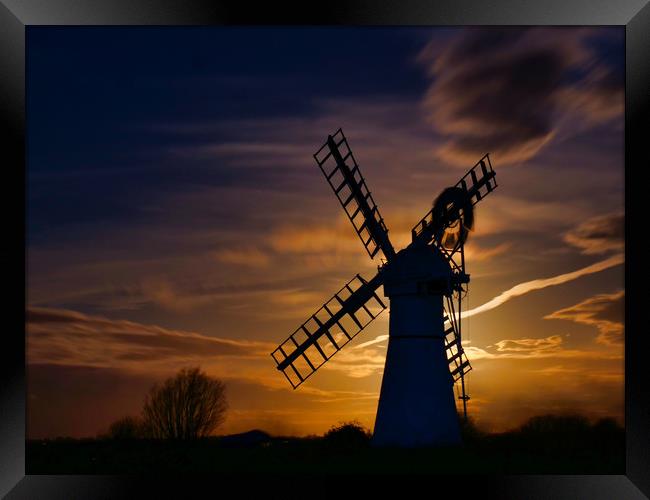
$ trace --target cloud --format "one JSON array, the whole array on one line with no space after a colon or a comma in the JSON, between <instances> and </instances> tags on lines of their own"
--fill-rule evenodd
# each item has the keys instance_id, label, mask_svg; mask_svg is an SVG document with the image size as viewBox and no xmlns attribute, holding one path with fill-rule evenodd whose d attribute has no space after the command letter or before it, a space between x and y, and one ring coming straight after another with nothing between
<instances>
[{"instance_id":1,"label":"cloud","mask_svg":"<svg viewBox=\"0 0 650 500\"><path fill-rule=\"evenodd\" d=\"M217 261L227 264L232 264L256 268L261 267L268 267L270 260L270 256L267 254L256 248L241 248L237 249L226 249L214 252L214 255Z\"/></svg>"},{"instance_id":2,"label":"cloud","mask_svg":"<svg viewBox=\"0 0 650 500\"><path fill-rule=\"evenodd\" d=\"M545 338L508 340L502 340L494 344L499 352L535 352L552 350L556 350L562 345L562 337L558 335L554 335Z\"/></svg>"},{"instance_id":3,"label":"cloud","mask_svg":"<svg viewBox=\"0 0 650 500\"><path fill-rule=\"evenodd\" d=\"M624 254L616 254L604 260L574 271L549 278L538 279L521 283L507 290L485 303L479 306L461 313L461 318L467 318L493 309L512 299L537 290L566 283L587 275L596 273L619 265L624 262Z\"/></svg>"},{"instance_id":4,"label":"cloud","mask_svg":"<svg viewBox=\"0 0 650 500\"><path fill-rule=\"evenodd\" d=\"M375 339L365 342L353 347L353 349L360 349L366 347L383 342L384 341L388 340L389 336L390 335L380 335L375 338Z\"/></svg>"},{"instance_id":5,"label":"cloud","mask_svg":"<svg viewBox=\"0 0 650 500\"><path fill-rule=\"evenodd\" d=\"M606 345L621 344L623 340L624 327L623 322L625 292L621 290L615 293L596 295L572 306L554 312L546 316L545 319L563 319L586 325L594 326L599 333L595 341Z\"/></svg>"},{"instance_id":6,"label":"cloud","mask_svg":"<svg viewBox=\"0 0 650 500\"><path fill-rule=\"evenodd\" d=\"M359 350L351 349L345 349L339 352L324 365L324 369L342 372L348 377L355 378L363 378L383 371L386 357L385 353L371 347Z\"/></svg>"},{"instance_id":7,"label":"cloud","mask_svg":"<svg viewBox=\"0 0 650 500\"><path fill-rule=\"evenodd\" d=\"M27 359L30 364L42 364L81 365L91 367L117 367L139 371L183 363L209 363L218 358L233 357L245 358L267 356L274 346L270 343L234 340L205 336L196 333L166 329L158 326L86 315L75 311L29 307L27 311Z\"/></svg>"},{"instance_id":8,"label":"cloud","mask_svg":"<svg viewBox=\"0 0 650 500\"><path fill-rule=\"evenodd\" d=\"M571 245L581 249L583 254L599 254L611 251L622 251L624 247L624 215L621 213L611 213L590 218L564 235L564 240Z\"/></svg>"},{"instance_id":9,"label":"cloud","mask_svg":"<svg viewBox=\"0 0 650 500\"><path fill-rule=\"evenodd\" d=\"M544 338L536 339L523 338L519 339L505 339L484 348L476 346L464 346L465 352L470 362L481 360L534 360L546 358L557 359L586 360L620 360L624 358L622 352L606 352L594 350L571 349L564 347L563 339L558 334Z\"/></svg>"},{"instance_id":10,"label":"cloud","mask_svg":"<svg viewBox=\"0 0 650 500\"><path fill-rule=\"evenodd\" d=\"M555 28L471 28L461 32L454 42L444 47L433 41L420 53L419 60L426 65L433 80L423 103L436 130L447 137L437 151L439 156L450 163L466 166L490 151L501 165L526 161L534 156L557 135L560 122L569 114L580 115L593 124L622 114L623 83L613 70L597 62L596 55L588 48L587 39L596 33L593 29Z\"/></svg>"},{"instance_id":11,"label":"cloud","mask_svg":"<svg viewBox=\"0 0 650 500\"><path fill-rule=\"evenodd\" d=\"M574 86L562 89L558 95L558 103L566 110L578 111L589 123L596 124L622 115L624 111L623 74L601 65L595 65L586 75L584 79Z\"/></svg>"},{"instance_id":12,"label":"cloud","mask_svg":"<svg viewBox=\"0 0 650 500\"><path fill-rule=\"evenodd\" d=\"M485 261L497 256L505 253L512 247L512 243L508 242L489 247L480 246L472 240L470 240L470 244L466 245L465 250L465 259L473 261Z\"/></svg>"},{"instance_id":13,"label":"cloud","mask_svg":"<svg viewBox=\"0 0 650 500\"><path fill-rule=\"evenodd\" d=\"M269 235L269 243L273 250L281 253L316 254L329 253L349 256L364 255L363 246L350 221L342 214L336 212L337 218L319 225L313 224L306 226L280 226Z\"/></svg>"},{"instance_id":14,"label":"cloud","mask_svg":"<svg viewBox=\"0 0 650 500\"><path fill-rule=\"evenodd\" d=\"M463 345L467 356L470 361L485 359L535 359L546 358L569 359L579 359L588 360L592 359L611 360L622 359L622 353L575 349L566 348L562 336L557 334L542 338L505 339L483 348Z\"/></svg>"}]
</instances>

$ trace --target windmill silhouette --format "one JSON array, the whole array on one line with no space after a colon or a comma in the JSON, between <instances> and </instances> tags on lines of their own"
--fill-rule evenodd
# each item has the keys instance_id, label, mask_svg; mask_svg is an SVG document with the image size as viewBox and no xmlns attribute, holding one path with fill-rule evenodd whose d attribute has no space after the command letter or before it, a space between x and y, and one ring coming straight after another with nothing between
<instances>
[{"instance_id":1,"label":"windmill silhouette","mask_svg":"<svg viewBox=\"0 0 650 500\"><path fill-rule=\"evenodd\" d=\"M445 188L435 201L432 208L412 229L412 243L396 253L388 236L388 231L341 128L313 155L371 258L381 250L385 258L373 279L367 280L357 274L277 348L271 355L294 389L299 386L380 314L387 307L376 292L383 284L385 296L390 299L389 340L373 437L374 445L417 446L460 443L460 434L453 387L458 382L464 415L468 412L465 376L471 368L461 342L460 302L467 290L469 275L465 273L464 245L474 222L474 205L497 187L495 175L487 154L452 187Z\"/></svg>"}]
</instances>

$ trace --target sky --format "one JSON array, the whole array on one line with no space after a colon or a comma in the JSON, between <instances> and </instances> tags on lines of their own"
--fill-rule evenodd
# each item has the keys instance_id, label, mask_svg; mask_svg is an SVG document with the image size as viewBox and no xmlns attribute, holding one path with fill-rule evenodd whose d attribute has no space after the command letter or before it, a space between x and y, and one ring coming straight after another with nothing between
<instances>
[{"instance_id":1,"label":"sky","mask_svg":"<svg viewBox=\"0 0 650 500\"><path fill-rule=\"evenodd\" d=\"M281 28L29 27L27 33L27 428L29 437L95 436L123 415L138 415L148 388L186 367L197 366L226 383L229 411L219 435L258 428L281 435L319 434L342 421L356 420L373 429L387 343L389 310L382 314L296 391L291 388L269 354L356 273L372 279L380 262L369 258L311 155L341 126L398 250L410 243L410 232L442 189L455 183L488 152L500 187L476 206L475 225L465 248L471 290L463 302L463 340L473 369L468 376L469 414L486 430L503 432L538 414L579 412L591 418L613 417L624 423L624 233L624 30L619 27L557 28L397 28L357 27Z\"/></svg>"}]
</instances>

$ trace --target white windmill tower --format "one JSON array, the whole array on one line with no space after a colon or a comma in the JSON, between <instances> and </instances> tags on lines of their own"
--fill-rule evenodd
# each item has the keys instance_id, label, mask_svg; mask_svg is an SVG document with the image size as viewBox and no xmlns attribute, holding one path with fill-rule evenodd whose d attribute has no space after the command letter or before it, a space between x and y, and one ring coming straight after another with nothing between
<instances>
[{"instance_id":1,"label":"white windmill tower","mask_svg":"<svg viewBox=\"0 0 650 500\"><path fill-rule=\"evenodd\" d=\"M382 312L386 307L376 292L384 285L384 295L390 298L389 341L373 437L375 445L418 446L460 443L460 435L453 388L459 382L463 410L466 416L465 374L471 369L461 343L460 318L461 298L467 290L469 275L465 273L464 244L473 224L473 206L497 186L489 156L485 155L455 186L443 190L431 209L412 230L412 241L407 247L396 253L389 239L387 229L345 138L341 128L313 155L372 259L381 249L386 261L370 281L357 274L277 348L271 355L294 389L301 384Z\"/></svg>"}]
</instances>

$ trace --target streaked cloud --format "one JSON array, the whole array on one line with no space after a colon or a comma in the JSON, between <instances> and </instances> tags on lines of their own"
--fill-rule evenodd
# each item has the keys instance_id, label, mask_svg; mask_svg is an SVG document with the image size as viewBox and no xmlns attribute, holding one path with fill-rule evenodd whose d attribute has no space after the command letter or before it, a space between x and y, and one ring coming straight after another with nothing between
<instances>
[{"instance_id":1,"label":"streaked cloud","mask_svg":"<svg viewBox=\"0 0 650 500\"><path fill-rule=\"evenodd\" d=\"M385 361L385 349L378 349L378 344L358 349L345 349L338 353L329 361L324 365L324 369L332 371L338 371L352 378L362 378L374 374L379 374L383 372Z\"/></svg>"},{"instance_id":2,"label":"streaked cloud","mask_svg":"<svg viewBox=\"0 0 650 500\"><path fill-rule=\"evenodd\" d=\"M624 254L617 254L608 258L572 272L566 273L549 278L539 279L533 280L518 284L495 297L484 304L461 313L462 318L470 317L493 309L512 299L540 289L563 284L577 279L584 276L600 272L607 269L620 265L624 262Z\"/></svg>"},{"instance_id":3,"label":"streaked cloud","mask_svg":"<svg viewBox=\"0 0 650 500\"><path fill-rule=\"evenodd\" d=\"M375 339L365 342L353 347L353 349L359 349L367 347L376 344L380 343L389 339L389 335L380 335L375 338Z\"/></svg>"},{"instance_id":4,"label":"streaked cloud","mask_svg":"<svg viewBox=\"0 0 650 500\"><path fill-rule=\"evenodd\" d=\"M528 338L502 340L494 344L483 348L476 346L468 346L464 347L467 356L471 363L480 360L531 360L545 358L549 359L614 360L620 360L624 358L622 352L606 352L598 350L578 349L565 347L564 341L560 335L554 335L549 337L532 339Z\"/></svg>"},{"instance_id":5,"label":"streaked cloud","mask_svg":"<svg viewBox=\"0 0 650 500\"><path fill-rule=\"evenodd\" d=\"M558 335L554 335L545 338L531 339L502 340L494 344L498 352L530 352L554 350L560 347L562 343L562 337Z\"/></svg>"},{"instance_id":6,"label":"streaked cloud","mask_svg":"<svg viewBox=\"0 0 650 500\"><path fill-rule=\"evenodd\" d=\"M270 258L268 254L256 248L240 248L236 249L226 249L215 251L214 255L217 261L227 264L232 264L256 268L269 266Z\"/></svg>"},{"instance_id":7,"label":"streaked cloud","mask_svg":"<svg viewBox=\"0 0 650 500\"><path fill-rule=\"evenodd\" d=\"M276 251L283 253L290 252L304 255L325 253L353 255L363 255L363 247L349 220L336 211L336 218L320 225L300 226L280 226L271 233L269 237L270 246Z\"/></svg>"},{"instance_id":8,"label":"streaked cloud","mask_svg":"<svg viewBox=\"0 0 650 500\"><path fill-rule=\"evenodd\" d=\"M623 84L613 71L598 62L586 42L593 32L587 29L563 28L495 28L470 28L460 32L455 41L442 45L435 40L421 52L419 59L426 65L433 80L423 103L436 130L445 136L447 140L436 150L439 156L450 163L464 165L490 151L500 165L520 163L533 157L554 139L562 122L567 120L567 113L587 117L590 123L600 122L622 114Z\"/></svg>"},{"instance_id":9,"label":"streaked cloud","mask_svg":"<svg viewBox=\"0 0 650 500\"><path fill-rule=\"evenodd\" d=\"M98 316L92 316L73 311L30 307L27 311L26 329L27 333L27 353L30 364L47 364L78 365L92 367L107 367L137 370L151 370L161 367L186 363L207 363L223 357L266 357L274 346L269 343L233 340L210 337L191 332L172 330L153 325L146 325L124 320L113 320Z\"/></svg>"},{"instance_id":10,"label":"streaked cloud","mask_svg":"<svg viewBox=\"0 0 650 500\"><path fill-rule=\"evenodd\" d=\"M622 344L624 331L623 318L625 292L622 290L611 294L602 294L596 295L572 306L554 312L546 316L545 319L563 319L595 327L599 331L596 341L605 345Z\"/></svg>"},{"instance_id":11,"label":"streaked cloud","mask_svg":"<svg viewBox=\"0 0 650 500\"><path fill-rule=\"evenodd\" d=\"M624 215L621 213L611 213L590 218L564 235L564 240L571 245L580 249L585 254L599 254L611 251L622 251L624 247Z\"/></svg>"},{"instance_id":12,"label":"streaked cloud","mask_svg":"<svg viewBox=\"0 0 650 500\"><path fill-rule=\"evenodd\" d=\"M465 258L468 260L479 261L477 262L485 261L502 254L506 253L512 246L512 242L506 242L490 247L480 245L472 241L465 247Z\"/></svg>"}]
</instances>

